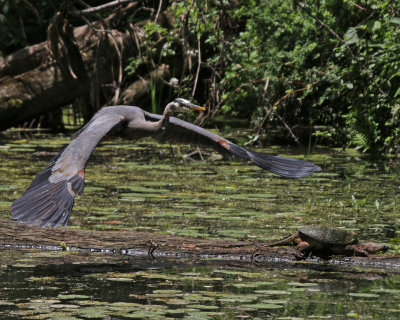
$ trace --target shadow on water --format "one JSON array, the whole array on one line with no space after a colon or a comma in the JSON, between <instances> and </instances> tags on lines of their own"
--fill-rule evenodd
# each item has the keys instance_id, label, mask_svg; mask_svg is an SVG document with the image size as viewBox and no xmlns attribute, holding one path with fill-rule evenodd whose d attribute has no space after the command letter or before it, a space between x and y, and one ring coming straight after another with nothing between
<instances>
[{"instance_id":1,"label":"shadow on water","mask_svg":"<svg viewBox=\"0 0 400 320\"><path fill-rule=\"evenodd\" d=\"M133 146L128 140L104 141L87 166L85 192L76 202L69 227L91 230L144 230L162 234L190 236L210 239L257 240L270 240L284 237L300 226L318 222L356 231L362 241L382 242L393 245L390 253L396 253L400 244L399 227L400 170L398 162L368 162L351 153L344 154L334 150L318 152L309 158L323 167L324 171L302 180L285 180L239 160L227 161L213 155L205 162L192 162L182 157L194 149L153 144L149 139ZM304 267L300 264L270 263L261 267L245 263L180 260L151 260L117 255L109 256L96 253L49 252L37 250L14 250L0 249L0 318L79 319L93 318L106 319L140 318L163 319L167 318L200 319L266 318L287 319L315 318L400 319L400 279L397 272L350 269L331 266ZM10 219L10 205L26 188L34 176L70 139L63 137L51 137L40 134L35 140L11 139L0 142L0 218ZM287 155L289 151L276 148L263 151Z\"/></svg>"}]
</instances>

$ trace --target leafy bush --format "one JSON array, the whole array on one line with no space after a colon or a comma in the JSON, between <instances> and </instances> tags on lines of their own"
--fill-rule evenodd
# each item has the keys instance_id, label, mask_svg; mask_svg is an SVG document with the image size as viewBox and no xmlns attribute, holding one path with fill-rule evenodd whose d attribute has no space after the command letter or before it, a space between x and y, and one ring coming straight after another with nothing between
<instances>
[{"instance_id":1,"label":"leafy bush","mask_svg":"<svg viewBox=\"0 0 400 320\"><path fill-rule=\"evenodd\" d=\"M163 2L161 12L165 9L173 16L172 25L159 23L155 17L159 1L144 2L142 7L149 6L144 12L153 12L151 18L132 17L132 22L147 20L142 26L146 35L139 47L140 54L132 58L126 67L124 76L132 79L140 75L140 70L153 68L162 63L169 65L172 77L179 77L179 86L168 87L168 94L189 97L207 106L213 116L218 112L230 118L236 117L250 120L256 134L251 141L256 141L259 134L278 126L283 126L290 130L299 127L308 129L309 135L299 136L302 143L318 142L325 138L324 143L343 147L353 145L373 154L400 153L400 9L391 0L361 0L356 2L347 0L270 0L266 1L252 0L190 0ZM61 0L52 1L50 7L47 1L18 1L4 0L0 2L1 39L0 54L6 54L25 45L45 40L47 27L56 9L68 12L70 4ZM157 109L156 99L160 99L155 86L152 91L153 110ZM105 2L99 0L94 0L89 3L94 6ZM318 128L313 133L310 128ZM291 136L297 139L296 132Z\"/></svg>"},{"instance_id":2,"label":"leafy bush","mask_svg":"<svg viewBox=\"0 0 400 320\"><path fill-rule=\"evenodd\" d=\"M357 145L372 153L398 152L399 147L400 89L399 81L400 27L399 11L388 1L362 1L357 4L351 1L315 0L303 2L284 0L256 1L248 0L234 6L220 1L219 6L207 7L204 0L198 8L189 1L186 6L192 8L192 25L196 25L195 21L210 21L196 32L201 32L207 54L205 67L210 69L212 87L208 93L214 113L219 109L230 116L250 118L255 127L262 125L264 129L271 125L284 123L287 127L319 125L328 129L315 132L314 136L327 136L334 145Z\"/></svg>"}]
</instances>

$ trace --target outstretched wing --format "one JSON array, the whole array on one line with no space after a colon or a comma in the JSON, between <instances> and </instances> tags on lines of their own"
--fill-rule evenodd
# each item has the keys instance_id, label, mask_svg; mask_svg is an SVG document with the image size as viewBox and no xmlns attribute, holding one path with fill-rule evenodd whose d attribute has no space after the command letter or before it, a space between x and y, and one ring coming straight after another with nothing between
<instances>
[{"instance_id":1,"label":"outstretched wing","mask_svg":"<svg viewBox=\"0 0 400 320\"><path fill-rule=\"evenodd\" d=\"M75 135L69 145L54 158L51 161L45 170L38 174L24 194L12 204L11 209L12 213L12 217L20 222L26 222L30 225L33 225L40 220L40 225L43 227L49 224L53 227L67 224L74 202L75 197L83 192L84 186L84 170L87 162L93 151L102 138L114 127L125 119L116 111L112 111L109 107L108 110L102 109Z\"/></svg>"},{"instance_id":2,"label":"outstretched wing","mask_svg":"<svg viewBox=\"0 0 400 320\"><path fill-rule=\"evenodd\" d=\"M226 139L198 126L192 124L174 117L170 117L165 131L156 138L163 142L178 143L183 143L207 146L211 146L222 152L228 152L236 156L250 161L261 168L269 171L281 176L289 178L300 178L305 177L317 171L321 171L320 167L311 162L296 159L277 156L262 153L249 150L239 146ZM161 116L145 112L145 117L149 120L155 121L159 120Z\"/></svg>"}]
</instances>

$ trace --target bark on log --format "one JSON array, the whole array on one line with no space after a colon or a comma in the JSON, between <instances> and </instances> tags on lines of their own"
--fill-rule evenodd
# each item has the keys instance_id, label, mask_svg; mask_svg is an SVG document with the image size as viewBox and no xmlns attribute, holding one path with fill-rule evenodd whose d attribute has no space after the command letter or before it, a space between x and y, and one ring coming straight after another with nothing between
<instances>
[{"instance_id":1,"label":"bark on log","mask_svg":"<svg viewBox=\"0 0 400 320\"><path fill-rule=\"evenodd\" d=\"M121 96L121 100L123 104L130 105L142 105L143 101L148 99L150 95L151 89L151 83L158 86L162 83L165 78L169 78L170 74L168 66L163 64L158 69L153 71L145 78L140 79L134 82L125 89Z\"/></svg>"},{"instance_id":2,"label":"bark on log","mask_svg":"<svg viewBox=\"0 0 400 320\"><path fill-rule=\"evenodd\" d=\"M137 32L138 28L125 28L125 31L105 29L106 24L116 26L116 22L124 22L124 16L134 9L137 4L133 3L122 10L106 19L94 23L90 26L85 25L76 28L70 33L66 21L60 14L53 20L60 24L53 28L49 27L49 41L38 44L22 49L7 57L0 59L0 131L39 115L73 102L74 100L83 96L90 97L92 104L98 103L104 90L103 85L114 87L119 78L119 73L124 67L121 63L125 62L127 57L134 56L137 47L134 41L140 39L140 32ZM55 36L62 34L58 41L54 41Z\"/></svg>"},{"instance_id":3,"label":"bark on log","mask_svg":"<svg viewBox=\"0 0 400 320\"><path fill-rule=\"evenodd\" d=\"M99 58L95 56L99 54L99 40L95 36L79 44L85 47L80 48L86 70L79 70L75 67L74 73L81 75L76 79L62 69L70 64L67 57L61 57L56 61L48 57L47 62L33 69L16 76L12 77L7 76L0 79L0 112L2 116L0 120L0 131L11 126L22 122L38 114L44 113L72 102L77 98L81 96L90 94L91 87L91 83L95 78L97 83L101 84L112 83L115 76L111 70L118 58L113 50L107 50L109 54L105 54ZM112 47L116 44L110 38L118 39L125 48L133 48L130 44L131 40L129 34L124 34L113 29L111 36L105 37L103 46ZM81 36L83 37L88 28L86 27L78 29ZM127 49L126 54L135 54ZM10 73L16 70L8 69Z\"/></svg>"},{"instance_id":4,"label":"bark on log","mask_svg":"<svg viewBox=\"0 0 400 320\"><path fill-rule=\"evenodd\" d=\"M49 58L49 53L46 45L46 41L41 43L37 44L18 50L12 54L11 54L6 57L0 57L0 78L10 76L18 75L37 67L46 62Z\"/></svg>"},{"instance_id":5,"label":"bark on log","mask_svg":"<svg viewBox=\"0 0 400 320\"><path fill-rule=\"evenodd\" d=\"M18 77L8 77L0 79L0 112L2 116L0 120L0 129L4 129L28 119L38 114L52 110L56 106L62 106L71 102L72 97L80 95L81 86L78 80L74 81L66 81L58 67L54 64L49 64L42 68L37 68Z\"/></svg>"},{"instance_id":6,"label":"bark on log","mask_svg":"<svg viewBox=\"0 0 400 320\"><path fill-rule=\"evenodd\" d=\"M298 267L293 247L265 247L265 242L258 242L223 240L214 240L159 234L141 231L122 230L108 231L91 231L66 228L41 228L37 226L30 227L8 219L0 219L0 248L23 248L62 249L61 243L65 243L68 248L88 252L122 253L134 256L145 255L151 247L155 246L154 257L174 257L174 260L181 258L190 258L194 259L215 258L227 261L255 262L259 265L275 262L288 263ZM367 257L353 257L337 258L320 262L324 265L358 267L381 269L395 269L400 270L400 257L396 255L384 255L380 254ZM310 260L301 264L302 266L318 264L318 260ZM252 257L257 252L257 257Z\"/></svg>"}]
</instances>

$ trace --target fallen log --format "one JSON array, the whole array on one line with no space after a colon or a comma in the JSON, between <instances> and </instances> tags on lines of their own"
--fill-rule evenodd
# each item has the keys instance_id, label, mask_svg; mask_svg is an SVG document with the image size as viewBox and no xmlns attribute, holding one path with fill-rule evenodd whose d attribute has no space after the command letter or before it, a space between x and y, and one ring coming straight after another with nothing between
<instances>
[{"instance_id":1,"label":"fallen log","mask_svg":"<svg viewBox=\"0 0 400 320\"><path fill-rule=\"evenodd\" d=\"M125 89L121 95L122 104L129 105L137 105L139 106L144 104L144 101L147 101L149 96L150 96L152 84L156 86L160 86L163 82L164 79L169 78L170 74L169 67L163 64L155 70L149 73L149 74L146 78L142 78L136 81L131 84Z\"/></svg>"},{"instance_id":2,"label":"fallen log","mask_svg":"<svg viewBox=\"0 0 400 320\"><path fill-rule=\"evenodd\" d=\"M37 226L30 227L7 219L0 219L0 248L34 248L46 250L63 250L104 253L105 254L114 253L132 256L143 256L151 253L155 257L169 257L175 260L188 258L195 259L201 259L218 258L219 260L230 261L252 262L260 265L279 262L291 265L301 264L303 266L319 264L328 265L337 265L349 267L365 267L369 268L395 270L400 271L400 256L389 254L372 255L368 257L336 257L330 260L310 259L300 262L295 259L295 250L291 247L266 247L264 242L201 239L197 238L177 236L140 231L124 230L94 231L65 228L41 228Z\"/></svg>"},{"instance_id":3,"label":"fallen log","mask_svg":"<svg viewBox=\"0 0 400 320\"><path fill-rule=\"evenodd\" d=\"M8 76L12 76L20 74L33 69L39 66L45 62L49 59L49 55L47 47L46 42L42 42L19 50L5 57L0 57L0 78Z\"/></svg>"},{"instance_id":4,"label":"fallen log","mask_svg":"<svg viewBox=\"0 0 400 320\"><path fill-rule=\"evenodd\" d=\"M20 75L12 77L4 77L0 79L0 112L2 116L0 120L0 130L2 130L27 120L37 115L42 114L73 102L77 98L90 95L93 89L92 84L94 80L98 88L102 85L115 82L115 73L112 72L118 59L116 51L108 50L105 55L106 47L116 46L115 39L125 48L134 48L129 44L132 40L128 34L113 30L102 40L103 52L98 46L99 44L96 36L89 40L81 50L84 64L84 70L76 66L70 69L74 71L69 73L64 70L69 64L66 57L60 57L57 61L52 60ZM125 54L134 54L127 49L125 51ZM73 73L79 76L72 76Z\"/></svg>"},{"instance_id":5,"label":"fallen log","mask_svg":"<svg viewBox=\"0 0 400 320\"><path fill-rule=\"evenodd\" d=\"M67 20L59 13L55 17L53 24L49 26L48 35L48 41L22 49L0 60L0 131L73 102L85 96L90 103L92 110L90 116L100 107L102 102L107 101L114 93L107 95L105 88L119 86L121 81L121 74L128 57L136 56L137 44L142 34L139 27L130 26L125 28L117 29L117 22L122 23L129 12L134 9L136 4L130 4L120 12L112 15L106 19L72 29ZM109 25L115 29L104 28Z\"/></svg>"}]
</instances>

